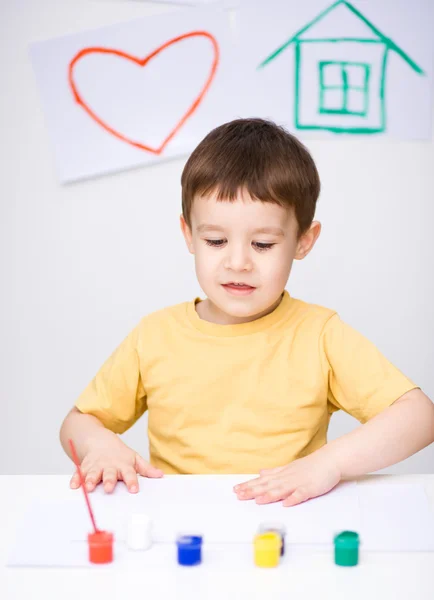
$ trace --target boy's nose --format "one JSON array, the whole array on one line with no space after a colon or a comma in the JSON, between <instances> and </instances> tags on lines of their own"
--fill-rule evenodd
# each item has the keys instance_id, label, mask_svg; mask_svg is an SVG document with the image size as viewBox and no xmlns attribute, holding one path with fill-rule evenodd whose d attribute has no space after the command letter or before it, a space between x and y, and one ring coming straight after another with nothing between
<instances>
[{"instance_id":1,"label":"boy's nose","mask_svg":"<svg viewBox=\"0 0 434 600\"><path fill-rule=\"evenodd\" d=\"M245 249L234 249L227 254L224 265L226 269L237 272L247 271L251 271L253 267L252 261L249 253L244 250Z\"/></svg>"}]
</instances>

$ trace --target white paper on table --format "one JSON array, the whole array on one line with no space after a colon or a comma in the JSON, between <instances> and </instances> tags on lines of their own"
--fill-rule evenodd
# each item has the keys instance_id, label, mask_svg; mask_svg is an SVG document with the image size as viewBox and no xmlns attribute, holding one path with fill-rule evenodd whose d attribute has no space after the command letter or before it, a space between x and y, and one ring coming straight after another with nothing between
<instances>
[{"instance_id":1,"label":"white paper on table","mask_svg":"<svg viewBox=\"0 0 434 600\"><path fill-rule=\"evenodd\" d=\"M240 482L239 477L229 478L224 475L224 483L214 476L185 476L181 478L168 476L161 479L142 479L140 483L140 494L128 494L124 486L118 486L112 495L106 495L100 486L90 497L98 528L114 532L117 541L125 541L129 516L142 511L151 517L153 525L153 538L156 543L173 543L179 533L195 531L201 532L208 543L250 543L261 521L277 521L285 524L288 531L288 540L297 544L330 544L334 533L343 529L359 529L360 519L356 485L352 483L343 483L330 493L290 509L284 507L279 503L259 506L253 501L239 501L232 490L233 485ZM63 502L38 500L30 506L21 529L40 540L46 537L76 541L85 541L91 525L81 490L71 491L70 497Z\"/></svg>"},{"instance_id":2,"label":"white paper on table","mask_svg":"<svg viewBox=\"0 0 434 600\"><path fill-rule=\"evenodd\" d=\"M122 557L125 550L126 530L130 515L139 512L150 514L153 524L153 538L156 545L173 545L178 534L184 532L200 532L203 536L205 545L224 544L229 547L244 543L250 546L260 523L266 521L277 521L286 525L288 544L320 544L331 545L334 533L343 529L359 529L360 518L356 484L344 483L328 494L293 508L284 508L281 503L259 506L253 501L239 501L232 490L233 486L243 480L243 476L222 476L222 480L214 476L187 476L167 476L162 479L141 479L139 494L133 495L128 493L123 485L119 485L112 495L106 495L100 487L90 497L98 528L114 532L117 551ZM70 491L66 500L37 500L31 504L17 532L16 542L9 556L9 566L52 564L56 566L78 566L87 562L87 535L91 528L90 520L81 490Z\"/></svg>"},{"instance_id":3,"label":"white paper on table","mask_svg":"<svg viewBox=\"0 0 434 600\"><path fill-rule=\"evenodd\" d=\"M287 527L286 541L289 551L312 546L331 549L334 535L343 530L354 530L360 534L362 550L395 551L434 551L434 516L429 506L423 485L384 484L358 485L354 483L343 483L326 495L292 508L284 508L281 503L259 506L253 501L239 501L232 490L233 485L245 480L245 476L187 476L167 476L162 479L140 479L140 494L130 495L121 484L112 495L106 495L100 487L90 496L98 527L113 532L116 540L115 553L121 563L137 560L125 547L127 525L130 514L145 512L152 517L154 545L143 560L150 565L163 565L168 556L174 556L176 536L182 532L198 532L204 536L204 548L226 547L235 561L238 547L241 555L236 560L252 560L245 548L251 548L252 539L262 521L279 521ZM66 500L38 500L31 504L17 532L16 542L9 555L9 566L82 566L88 564L86 537L91 528L89 517L81 490L71 490Z\"/></svg>"},{"instance_id":4,"label":"white paper on table","mask_svg":"<svg viewBox=\"0 0 434 600\"><path fill-rule=\"evenodd\" d=\"M376 484L358 486L362 522L361 527L362 546L364 550L373 551L434 551L434 516L429 504L424 487L419 484Z\"/></svg>"}]
</instances>

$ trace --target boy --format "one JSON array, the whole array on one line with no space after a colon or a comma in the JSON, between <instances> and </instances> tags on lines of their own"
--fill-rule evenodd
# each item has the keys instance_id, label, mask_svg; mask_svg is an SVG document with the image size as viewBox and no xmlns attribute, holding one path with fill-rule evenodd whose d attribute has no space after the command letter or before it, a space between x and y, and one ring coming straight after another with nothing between
<instances>
[{"instance_id":1,"label":"boy","mask_svg":"<svg viewBox=\"0 0 434 600\"><path fill-rule=\"evenodd\" d=\"M294 259L303 259L312 249L320 233L320 224L313 220L320 186L317 170L307 148L280 127L260 119L240 119L216 128L202 141L187 161L182 177L182 229L189 252L194 253L197 278L207 298L167 308L145 317L110 357L64 420L59 437L68 454L68 438L74 438L89 491L102 481L107 493L122 479L131 492L138 492L138 476L160 477L165 473L259 473L258 477L233 488L239 498L264 503L282 500L287 507L328 492L344 477L359 476L399 462L434 441L434 406L428 397L389 362L366 339L341 321L334 311L297 300L284 291ZM152 466L116 436L129 428L147 409L149 413L149 441ZM363 423L358 429L328 444L325 439L331 414L341 408ZM71 487L79 487L77 474L73 475Z\"/></svg>"}]
</instances>

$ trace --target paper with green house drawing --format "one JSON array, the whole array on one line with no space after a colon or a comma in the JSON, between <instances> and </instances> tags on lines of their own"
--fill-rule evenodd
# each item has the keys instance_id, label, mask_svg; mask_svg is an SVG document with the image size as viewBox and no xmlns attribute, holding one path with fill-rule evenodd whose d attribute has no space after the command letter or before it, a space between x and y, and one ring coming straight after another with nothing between
<instances>
[{"instance_id":1,"label":"paper with green house drawing","mask_svg":"<svg viewBox=\"0 0 434 600\"><path fill-rule=\"evenodd\" d=\"M305 137L326 137L342 135L389 137L403 139L432 139L432 96L434 3L429 0L362 0L330 2L326 0L268 0L243 0L238 18L241 64L247 81L243 93L243 116L253 115L271 118Z\"/></svg>"}]
</instances>

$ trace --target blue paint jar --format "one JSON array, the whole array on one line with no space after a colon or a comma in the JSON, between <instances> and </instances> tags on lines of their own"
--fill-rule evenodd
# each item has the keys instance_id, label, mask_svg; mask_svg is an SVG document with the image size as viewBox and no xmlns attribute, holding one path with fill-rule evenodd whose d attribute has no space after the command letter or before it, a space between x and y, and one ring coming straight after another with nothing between
<instances>
[{"instance_id":1,"label":"blue paint jar","mask_svg":"<svg viewBox=\"0 0 434 600\"><path fill-rule=\"evenodd\" d=\"M178 564L184 566L193 566L201 564L202 560L202 543L203 541L202 536L196 535L179 535L176 541L177 549Z\"/></svg>"}]
</instances>

